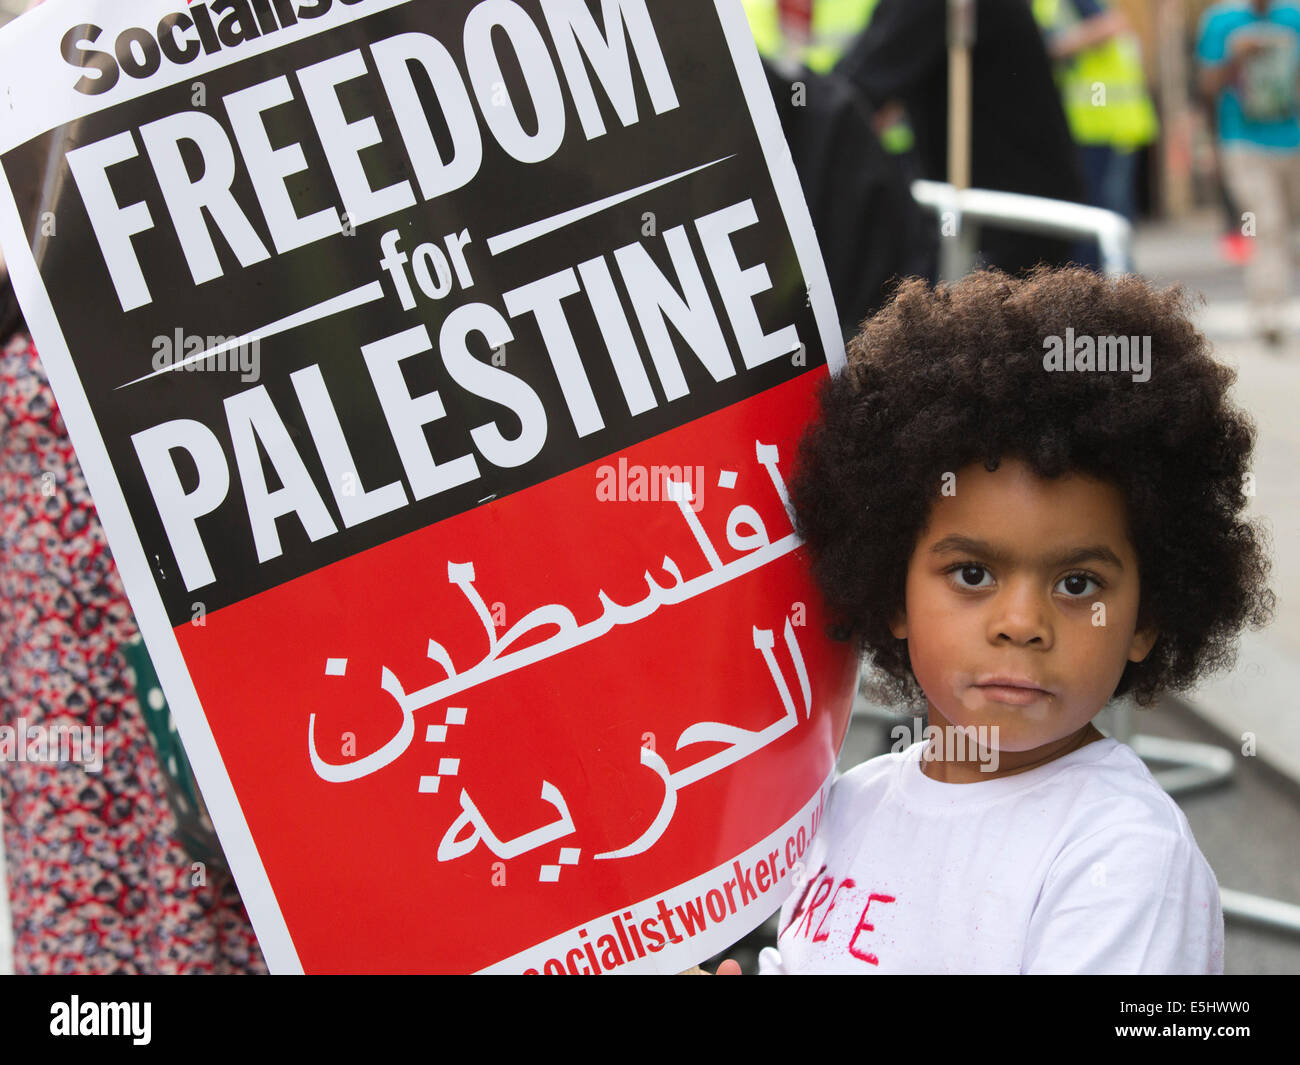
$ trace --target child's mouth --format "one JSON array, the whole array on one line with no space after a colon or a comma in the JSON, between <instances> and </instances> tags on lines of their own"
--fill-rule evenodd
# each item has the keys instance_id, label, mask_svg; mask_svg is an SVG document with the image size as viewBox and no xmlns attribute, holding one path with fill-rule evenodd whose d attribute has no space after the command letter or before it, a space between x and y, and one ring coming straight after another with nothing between
<instances>
[{"instance_id":1,"label":"child's mouth","mask_svg":"<svg viewBox=\"0 0 1300 1065\"><path fill-rule=\"evenodd\" d=\"M1023 706L1048 697L1048 693L1037 689L1000 686L977 686L977 690L984 694L991 701Z\"/></svg>"}]
</instances>

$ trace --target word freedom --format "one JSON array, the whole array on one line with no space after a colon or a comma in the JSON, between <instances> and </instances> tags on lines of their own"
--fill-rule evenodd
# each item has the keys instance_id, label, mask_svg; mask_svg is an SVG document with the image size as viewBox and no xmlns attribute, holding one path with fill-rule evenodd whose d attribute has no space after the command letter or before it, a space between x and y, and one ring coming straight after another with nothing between
<instances>
[{"instance_id":1,"label":"word freedom","mask_svg":"<svg viewBox=\"0 0 1300 1065\"><path fill-rule=\"evenodd\" d=\"M449 48L431 34L407 31L293 71L298 92L285 73L222 97L225 122L202 110L187 109L68 151L67 160L124 312L153 302L133 239L157 225L147 200L120 204L109 177L110 168L139 157L138 136L196 286L224 275L206 213L245 269L272 256L232 189L239 171L245 172L278 255L416 206L416 191L407 179L375 189L366 173L413 174L421 199L428 202L466 185L479 173L484 154L482 133L474 104L495 141L515 160L531 165L553 157L565 140L568 107L545 40L523 9L508 0L485 0L469 12L463 30L463 60L469 75L468 90ZM602 8L611 24L601 30L583 0L542 0L542 8L573 105L588 141L607 132L588 71L589 63L624 127L640 122L628 40L656 115L680 106L644 0L607 0ZM327 163L346 213L346 225L333 205L300 217L289 191L290 178L309 171L301 142L273 145L266 114L291 104L299 107L299 125L314 132L316 151ZM339 87L372 80L374 69L401 140L400 148L383 140L374 116L346 115ZM526 82L538 130L529 134L516 103L507 93L493 33L509 41ZM415 66L432 85L453 145L449 158L443 159L416 82ZM191 178L195 154L201 162L201 177Z\"/></svg>"}]
</instances>

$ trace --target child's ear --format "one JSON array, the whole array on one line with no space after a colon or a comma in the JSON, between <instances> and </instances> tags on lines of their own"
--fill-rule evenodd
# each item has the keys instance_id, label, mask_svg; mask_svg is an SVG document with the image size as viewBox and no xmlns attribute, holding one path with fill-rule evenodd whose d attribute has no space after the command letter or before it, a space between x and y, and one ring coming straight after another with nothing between
<instances>
[{"instance_id":1,"label":"child's ear","mask_svg":"<svg viewBox=\"0 0 1300 1065\"><path fill-rule=\"evenodd\" d=\"M889 625L892 635L897 639L903 640L907 639L907 624L905 610L898 614L890 621Z\"/></svg>"},{"instance_id":2,"label":"child's ear","mask_svg":"<svg viewBox=\"0 0 1300 1065\"><path fill-rule=\"evenodd\" d=\"M1128 660L1135 662L1142 662L1150 652L1159 635L1158 630L1153 629L1141 629L1135 632L1128 654Z\"/></svg>"}]
</instances>

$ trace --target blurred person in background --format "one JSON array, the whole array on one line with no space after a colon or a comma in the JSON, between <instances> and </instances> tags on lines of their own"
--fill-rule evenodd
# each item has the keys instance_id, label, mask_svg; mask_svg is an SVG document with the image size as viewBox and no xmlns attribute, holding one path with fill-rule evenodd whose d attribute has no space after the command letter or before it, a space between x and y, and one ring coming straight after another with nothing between
<instances>
[{"instance_id":1,"label":"blurred person in background","mask_svg":"<svg viewBox=\"0 0 1300 1065\"><path fill-rule=\"evenodd\" d=\"M819 74L829 73L868 23L879 0L744 0L744 8L760 54L776 63L778 67L805 66Z\"/></svg>"},{"instance_id":2,"label":"blurred person in background","mask_svg":"<svg viewBox=\"0 0 1300 1065\"><path fill-rule=\"evenodd\" d=\"M177 838L177 820L167 801L167 788L125 657L139 634L76 455L0 259L0 602L0 725L8 742L0 761L0 791L16 974L187 973L266 972L264 961L235 885L217 859L199 863ZM58 761L53 741L33 749L31 740L70 727L99 730L94 761Z\"/></svg>"},{"instance_id":3,"label":"blurred person in background","mask_svg":"<svg viewBox=\"0 0 1300 1065\"><path fill-rule=\"evenodd\" d=\"M1300 8L1295 3L1264 0L1225 0L1206 9L1199 26L1197 48L1200 90L1214 108L1223 178L1230 195L1243 214L1242 232L1256 241L1256 250L1245 266L1246 283L1258 334L1268 345L1279 346L1285 335L1285 308L1290 295L1292 269L1291 228L1300 211Z\"/></svg>"},{"instance_id":4,"label":"blurred person in background","mask_svg":"<svg viewBox=\"0 0 1300 1065\"><path fill-rule=\"evenodd\" d=\"M850 82L828 73L867 23L878 0L745 0L745 9L816 231L845 339L857 332L860 322L884 304L896 278L916 275L934 279L937 268L937 233L935 225L911 197L910 181L919 174L906 126L892 126L892 150L876 132L870 107Z\"/></svg>"},{"instance_id":5,"label":"blurred person in background","mask_svg":"<svg viewBox=\"0 0 1300 1065\"><path fill-rule=\"evenodd\" d=\"M1027 0L975 0L975 42L971 52L972 102L971 186L1006 191L1075 202L1087 201L1077 151L1070 135L1043 42ZM923 178L948 181L948 51L945 31L947 0L879 0L867 27L834 70L854 84L877 113L902 108L913 131ZM1016 275L1040 262L1061 266L1074 258L1070 241L986 225L980 231L979 251L984 263Z\"/></svg>"},{"instance_id":6,"label":"blurred person in background","mask_svg":"<svg viewBox=\"0 0 1300 1065\"><path fill-rule=\"evenodd\" d=\"M829 75L839 63L848 47L858 38L869 23L880 0L744 0L744 7L759 53L787 77L793 77L799 68L806 68L818 75ZM883 149L898 157L910 179L912 175L914 140L912 132L900 109L878 112L872 123Z\"/></svg>"},{"instance_id":7,"label":"blurred person in background","mask_svg":"<svg viewBox=\"0 0 1300 1065\"><path fill-rule=\"evenodd\" d=\"M934 282L937 269L938 245L937 228L913 198L900 161L883 149L873 129L870 112L851 84L832 75L821 76L802 66L789 75L768 60L763 61L785 137L789 145L827 271L844 339L856 334L862 321L884 305L899 278L918 275Z\"/></svg>"},{"instance_id":8,"label":"blurred person in background","mask_svg":"<svg viewBox=\"0 0 1300 1065\"><path fill-rule=\"evenodd\" d=\"M0 603L0 789L9 903L13 922L13 969L16 974L189 973L265 973L267 969L243 905L215 841L178 833L174 757L163 771L126 656L144 665L138 630L70 439L30 336L0 251ZM94 751L79 750L82 761L62 761L50 737L58 727L92 731ZM175 731L162 726L163 743Z\"/></svg>"},{"instance_id":9,"label":"blurred person in background","mask_svg":"<svg viewBox=\"0 0 1300 1065\"><path fill-rule=\"evenodd\" d=\"M1155 107L1148 92L1140 45L1123 12L1110 8L1103 0L1033 0L1032 10L1044 34L1049 56L1053 61L1069 130L1078 148L1089 204L1119 213L1131 223L1137 219L1137 151L1155 140L1159 127ZM1102 264L1096 240L1084 240L1075 249L1080 263L1097 270Z\"/></svg>"},{"instance_id":10,"label":"blurred person in background","mask_svg":"<svg viewBox=\"0 0 1300 1065\"><path fill-rule=\"evenodd\" d=\"M1213 105L1207 108L1209 135L1211 139L1210 149L1213 160L1213 177L1215 204L1221 215L1223 229L1219 241L1220 252L1225 260L1236 265L1243 265L1251 259L1255 250L1254 238L1246 236L1243 230L1243 212L1239 210L1225 182L1223 174L1224 170L1217 141L1217 119Z\"/></svg>"}]
</instances>

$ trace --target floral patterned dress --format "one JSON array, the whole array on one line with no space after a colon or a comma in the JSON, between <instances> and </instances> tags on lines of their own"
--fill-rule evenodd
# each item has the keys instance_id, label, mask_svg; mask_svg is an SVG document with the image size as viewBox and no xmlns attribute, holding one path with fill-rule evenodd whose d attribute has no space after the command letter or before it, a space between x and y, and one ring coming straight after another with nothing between
<instances>
[{"instance_id":1,"label":"floral patterned dress","mask_svg":"<svg viewBox=\"0 0 1300 1065\"><path fill-rule=\"evenodd\" d=\"M20 331L0 350L0 728L50 731L50 725L102 726L102 771L83 761L58 762L53 746L45 761L15 758L15 732L7 750L0 745L0 793L17 973L265 973L265 963L234 883L222 868L195 861L175 838L176 824L123 651L138 631L78 462L31 339Z\"/></svg>"}]
</instances>

